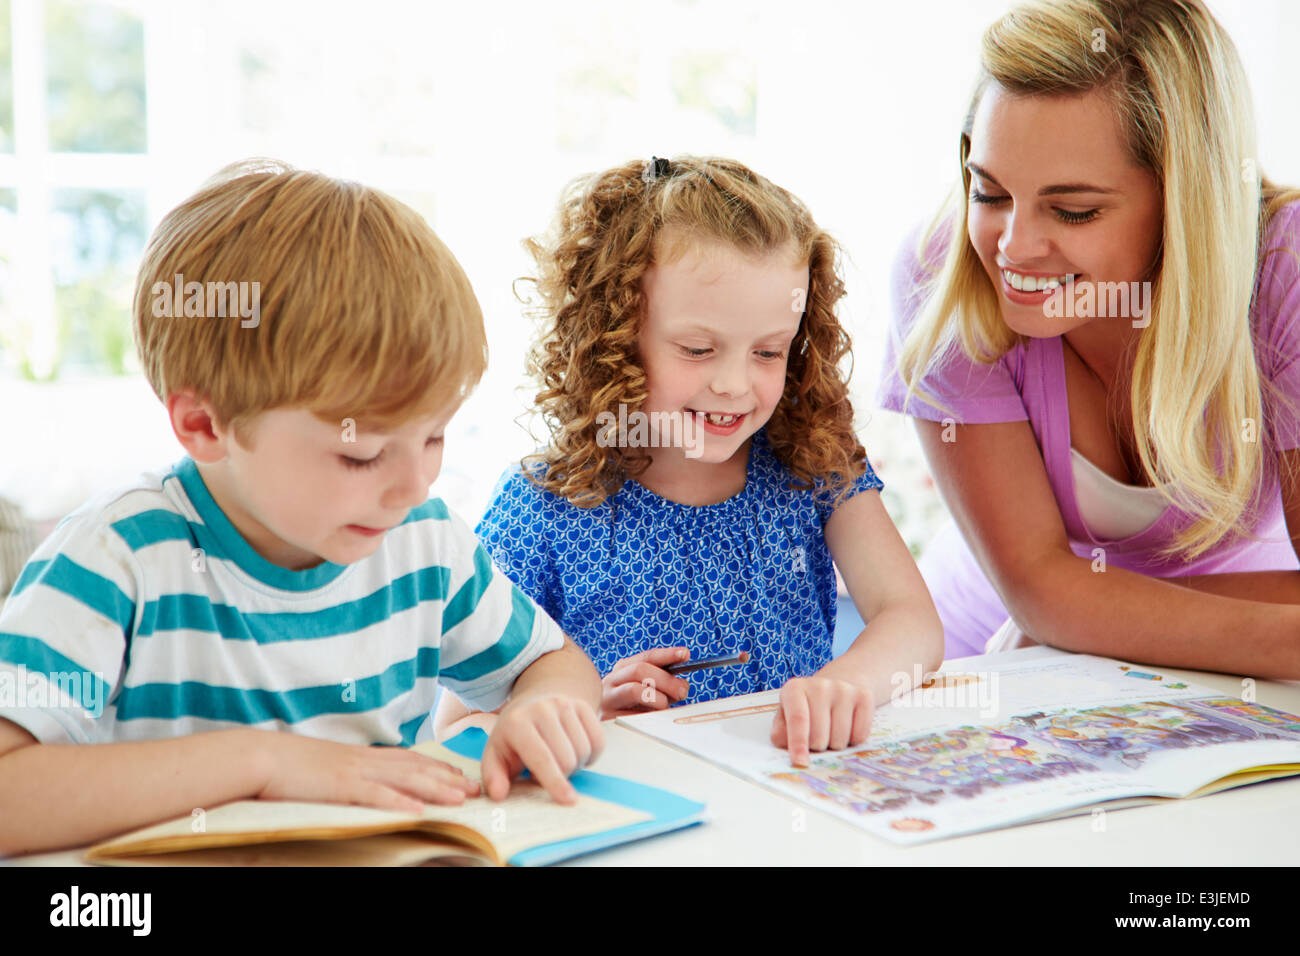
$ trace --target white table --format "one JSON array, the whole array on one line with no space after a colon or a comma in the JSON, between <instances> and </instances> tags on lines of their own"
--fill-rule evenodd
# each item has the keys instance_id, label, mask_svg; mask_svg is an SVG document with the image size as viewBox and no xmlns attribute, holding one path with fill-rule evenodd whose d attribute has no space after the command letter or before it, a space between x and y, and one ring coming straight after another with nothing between
<instances>
[{"instance_id":1,"label":"white table","mask_svg":"<svg viewBox=\"0 0 1300 956\"><path fill-rule=\"evenodd\" d=\"M814 808L771 791L632 730L606 722L607 749L590 769L662 787L709 805L705 824L582 857L566 865L635 866L779 865L892 866L1003 865L1182 866L1296 865L1300 860L1300 777L1240 788L1196 799L1106 812L1103 829L1095 829L1092 814L1015 827L909 847L892 845ZM1300 714L1300 682L1256 682L1256 702ZM1161 673L1239 697L1242 687L1239 677L1161 668ZM8 862L22 865L81 865L79 850L23 857ZM944 670L977 670L980 657L946 661ZM1043 648L1027 648L1005 656L1026 658L1042 654Z\"/></svg>"},{"instance_id":2,"label":"white table","mask_svg":"<svg viewBox=\"0 0 1300 956\"><path fill-rule=\"evenodd\" d=\"M908 847L893 845L819 810L764 788L628 728L608 724L607 749L591 769L660 786L708 804L708 822L700 826L601 852L568 865L634 866L715 865L889 865L893 866L1012 865L1180 866L1185 865L1295 865L1300 862L1300 777L1231 790L1201 798L1105 812L1103 829L1096 831L1091 813L1060 820L1030 824ZM1300 682L1256 681L1256 702L1300 714ZM1161 668L1160 673L1239 697L1243 691L1240 677ZM943 670L978 671L979 656L945 662ZM1030 659L1046 649L1035 647L1002 654L1005 659Z\"/></svg>"}]
</instances>

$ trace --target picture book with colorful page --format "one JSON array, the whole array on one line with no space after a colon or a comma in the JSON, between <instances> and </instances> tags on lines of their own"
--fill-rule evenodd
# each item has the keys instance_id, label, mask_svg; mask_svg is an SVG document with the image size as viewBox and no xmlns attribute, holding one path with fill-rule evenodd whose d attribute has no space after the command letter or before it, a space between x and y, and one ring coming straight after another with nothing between
<instances>
[{"instance_id":1,"label":"picture book with colorful page","mask_svg":"<svg viewBox=\"0 0 1300 956\"><path fill-rule=\"evenodd\" d=\"M499 804L482 795L457 806L428 806L421 816L360 806L263 800L243 800L196 812L190 816L137 830L89 848L86 861L111 865L286 866L545 865L703 821L705 805L653 787L580 769L569 778L580 796L577 806L558 805L538 784L526 778L514 780L509 797ZM426 741L411 748L459 768L468 778L479 780L479 763L488 735L473 727L441 745Z\"/></svg>"},{"instance_id":2,"label":"picture book with colorful page","mask_svg":"<svg viewBox=\"0 0 1300 956\"><path fill-rule=\"evenodd\" d=\"M1156 669L1041 647L1029 660L1024 652L980 658L967 673L942 671L918 689L899 695L875 711L869 739L858 747L812 754L809 767L793 768L786 752L771 745L769 735L779 690L619 718L620 723L820 809L894 843L911 844L1052 818L1203 794L1300 772L1300 717L1166 676Z\"/></svg>"}]
</instances>

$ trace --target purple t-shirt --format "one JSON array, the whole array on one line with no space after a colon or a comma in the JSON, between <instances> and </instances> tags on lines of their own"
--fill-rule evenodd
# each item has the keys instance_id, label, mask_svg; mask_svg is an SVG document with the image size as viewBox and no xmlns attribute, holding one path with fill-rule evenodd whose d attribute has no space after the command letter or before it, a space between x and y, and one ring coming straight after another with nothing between
<instances>
[{"instance_id":1,"label":"purple t-shirt","mask_svg":"<svg viewBox=\"0 0 1300 956\"><path fill-rule=\"evenodd\" d=\"M963 425L1029 420L1073 550L1081 556L1092 557L1094 548L1104 548L1107 565L1159 577L1300 568L1286 528L1276 469L1265 469L1259 517L1252 538L1225 539L1193 561L1160 558L1157 552L1194 519L1171 504L1151 526L1129 537L1111 540L1094 535L1080 516L1074 483L1062 337L1028 339L988 366L972 362L957 345L919 384L951 410L946 413L913 395L904 408L907 389L896 367L896 350L924 304L920 286L924 276L916 253L917 235L905 241L892 271L893 318L877 401L882 407L938 422L950 417ZM1262 248L1251 320L1260 375L1300 409L1300 202L1286 204L1270 221ZM967 548L950 532L939 537L946 553L923 556L922 567L945 622L948 655L981 652L984 641L1007 614ZM1300 447L1300 424L1291 414L1272 415L1266 398L1265 456ZM942 256L943 246L932 244L928 255Z\"/></svg>"}]
</instances>

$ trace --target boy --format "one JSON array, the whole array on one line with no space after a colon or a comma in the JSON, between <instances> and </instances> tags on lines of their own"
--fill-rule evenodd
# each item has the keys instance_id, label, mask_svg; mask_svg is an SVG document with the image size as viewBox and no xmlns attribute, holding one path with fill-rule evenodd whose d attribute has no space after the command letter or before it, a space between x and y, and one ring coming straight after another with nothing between
<instances>
[{"instance_id":1,"label":"boy","mask_svg":"<svg viewBox=\"0 0 1300 956\"><path fill-rule=\"evenodd\" d=\"M447 764L405 750L428 714L438 681L484 712L503 707L483 756L483 787L498 800L524 766L561 803L577 800L566 776L598 754L600 682L590 662L534 604L498 573L470 530L427 493L441 465L443 429L487 364L480 307L460 266L418 215L377 190L260 160L230 167L162 220L146 251L136 289L134 322L143 367L188 455L167 474L143 476L134 487L96 498L68 517L32 557L0 616L0 855L72 846L239 798L341 802L419 813L423 802L458 803L479 790Z\"/></svg>"}]
</instances>

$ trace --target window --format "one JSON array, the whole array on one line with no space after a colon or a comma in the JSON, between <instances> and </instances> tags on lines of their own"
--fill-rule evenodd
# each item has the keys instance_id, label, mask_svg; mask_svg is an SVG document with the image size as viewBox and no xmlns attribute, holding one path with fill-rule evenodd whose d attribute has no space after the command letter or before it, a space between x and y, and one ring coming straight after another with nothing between
<instances>
[{"instance_id":1,"label":"window","mask_svg":"<svg viewBox=\"0 0 1300 956\"><path fill-rule=\"evenodd\" d=\"M4 247L4 306L0 311L0 371L42 381L68 375L125 373L132 364L129 310L133 280L146 237L147 115L144 74L144 27L140 15L128 6L60 0L5 0L0 3L0 121L9 118L0 134L0 205Z\"/></svg>"},{"instance_id":2,"label":"window","mask_svg":"<svg viewBox=\"0 0 1300 956\"><path fill-rule=\"evenodd\" d=\"M941 513L910 430L892 416L870 413L889 311L889 268L902 236L934 209L952 182L955 135L972 81L979 35L1012 0L917 0L902 4L809 0L797 5L709 0L663 0L657 4L417 3L371 0L363 4L245 0L0 0L0 407L40 408L41 421L0 423L0 440L56 446L76 415L80 463L0 460L0 495L12 494L22 473L87 469L57 505L66 510L103 481L87 472L99 462L132 454L134 469L179 452L153 395L139 375L130 336L131 290L143 245L159 219L223 164L263 154L384 188L422 213L463 263L483 306L492 354L488 374L454 423L438 493L473 521L503 468L544 439L515 424L531 402L522 349L535 330L513 295L512 282L531 268L519 240L546 230L562 187L576 176L642 156L733 155L798 195L847 251L843 319L855 338L854 399L872 462L885 465L886 499L908 542L919 550ZM1254 90L1263 170L1280 182L1300 182L1300 126L1292 122L1300 61L1290 53L1300 32L1300 7L1282 0L1210 0L1242 53Z\"/></svg>"}]
</instances>

